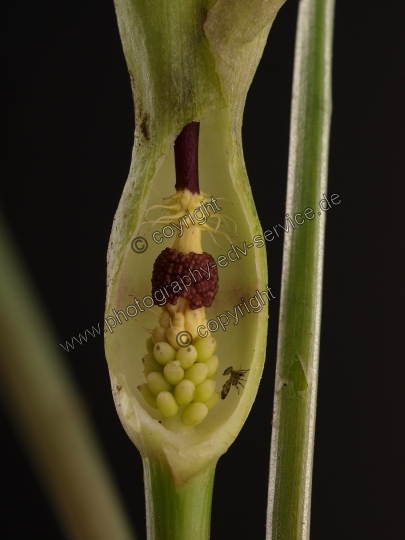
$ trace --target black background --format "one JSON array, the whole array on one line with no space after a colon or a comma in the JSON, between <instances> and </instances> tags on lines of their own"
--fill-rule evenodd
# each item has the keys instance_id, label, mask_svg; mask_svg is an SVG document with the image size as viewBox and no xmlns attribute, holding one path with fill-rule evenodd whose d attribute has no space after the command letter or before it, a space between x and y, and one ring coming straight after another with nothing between
<instances>
[{"instance_id":1,"label":"black background","mask_svg":"<svg viewBox=\"0 0 405 540\"><path fill-rule=\"evenodd\" d=\"M404 418L403 290L405 83L404 4L398 0L383 3L337 0L334 43L333 108L328 194L339 193L342 203L330 210L327 219L319 391L314 468L311 540L402 538L404 528ZM1 174L0 205L50 315L58 344L102 321L105 296L105 257L112 221L129 170L134 126L131 91L111 0L44 0L40 2L2 2L2 33L3 147L5 151ZM293 55L297 0L288 0L274 23L262 60L248 96L243 127L245 158L263 229L283 221L285 198ZM254 407L238 439L219 462L215 482L211 538L264 538L271 418L276 350L278 301L272 307L265 374ZM85 398L139 540L145 538L144 504L141 459L120 424L113 405L101 336L64 355ZM63 538L37 477L5 413L1 417L1 451L2 517L0 531L2 538ZM282 239L268 244L269 283L279 298Z\"/></svg>"}]
</instances>

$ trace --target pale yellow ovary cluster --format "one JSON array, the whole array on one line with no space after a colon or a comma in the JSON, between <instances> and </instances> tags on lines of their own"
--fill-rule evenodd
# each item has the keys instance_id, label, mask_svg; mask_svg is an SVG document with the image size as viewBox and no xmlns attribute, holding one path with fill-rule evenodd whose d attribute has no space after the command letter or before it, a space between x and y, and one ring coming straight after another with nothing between
<instances>
[{"instance_id":1,"label":"pale yellow ovary cluster","mask_svg":"<svg viewBox=\"0 0 405 540\"><path fill-rule=\"evenodd\" d=\"M147 382L139 386L139 390L147 403L152 407L159 409L163 416L168 418L178 416L182 423L188 426L195 426L202 422L210 410L218 403L220 395L216 391L216 376L219 360L215 354L217 346L216 340L209 335L205 338L200 338L196 333L195 328L206 320L204 308L193 310L189 309L187 300L180 298L175 306L170 305L164 306L159 321L160 325L152 331L152 336L147 340L146 345L148 353L143 358L144 372Z\"/></svg>"}]
</instances>

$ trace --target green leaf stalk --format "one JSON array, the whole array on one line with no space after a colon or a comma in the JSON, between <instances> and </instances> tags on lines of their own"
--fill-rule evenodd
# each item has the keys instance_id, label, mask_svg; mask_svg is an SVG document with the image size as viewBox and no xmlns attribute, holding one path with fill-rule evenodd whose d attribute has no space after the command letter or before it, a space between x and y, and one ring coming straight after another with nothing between
<instances>
[{"instance_id":1,"label":"green leaf stalk","mask_svg":"<svg viewBox=\"0 0 405 540\"><path fill-rule=\"evenodd\" d=\"M137 540L121 506L121 501L101 450L84 403L57 345L49 323L32 284L0 214L0 380L1 396L39 474L66 537L81 540ZM24 516L23 497L21 503L21 515Z\"/></svg>"},{"instance_id":2,"label":"green leaf stalk","mask_svg":"<svg viewBox=\"0 0 405 540\"><path fill-rule=\"evenodd\" d=\"M325 223L326 213L319 203L327 192L327 176L331 105L331 71L334 0L301 0L298 19L295 56L286 213L291 217L310 209L307 214L312 217L285 236L282 281L281 303L275 388L268 505L267 539L305 540L309 538L311 494L319 352Z\"/></svg>"}]
</instances>

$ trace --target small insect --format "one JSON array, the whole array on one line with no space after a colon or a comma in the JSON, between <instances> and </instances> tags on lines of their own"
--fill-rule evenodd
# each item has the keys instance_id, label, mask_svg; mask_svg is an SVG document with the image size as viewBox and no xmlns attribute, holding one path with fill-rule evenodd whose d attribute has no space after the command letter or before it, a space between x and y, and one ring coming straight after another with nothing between
<instances>
[{"instance_id":1,"label":"small insect","mask_svg":"<svg viewBox=\"0 0 405 540\"><path fill-rule=\"evenodd\" d=\"M221 399L225 399L229 392L232 385L234 385L237 389L239 395L239 390L238 385L241 385L244 389L244 386L241 381L247 382L243 378L244 374L250 370L233 370L232 365L224 371L223 375L229 375L230 373L230 378L224 383L221 393Z\"/></svg>"}]
</instances>

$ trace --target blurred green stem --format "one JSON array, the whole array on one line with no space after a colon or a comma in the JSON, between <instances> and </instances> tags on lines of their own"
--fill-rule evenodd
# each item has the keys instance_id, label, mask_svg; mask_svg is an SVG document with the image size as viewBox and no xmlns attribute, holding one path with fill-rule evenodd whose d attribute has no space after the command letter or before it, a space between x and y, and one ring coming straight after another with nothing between
<instances>
[{"instance_id":1,"label":"blurred green stem","mask_svg":"<svg viewBox=\"0 0 405 540\"><path fill-rule=\"evenodd\" d=\"M331 105L331 58L334 0L301 0L299 9L295 55L286 214L293 218L300 212L299 222L307 209L313 209L303 223L285 235L278 351L276 374L268 506L267 539L306 540L309 535L312 474L318 371L325 219L327 213L318 205L326 192Z\"/></svg>"},{"instance_id":2,"label":"blurred green stem","mask_svg":"<svg viewBox=\"0 0 405 540\"><path fill-rule=\"evenodd\" d=\"M52 334L29 280L6 232L5 226L0 215L0 358L1 394L13 420L45 484L51 501L60 517L65 534L74 540L132 540L134 536L120 506L120 502L83 404L57 347L56 339ZM22 505L20 514L23 520L24 510Z\"/></svg>"}]
</instances>

